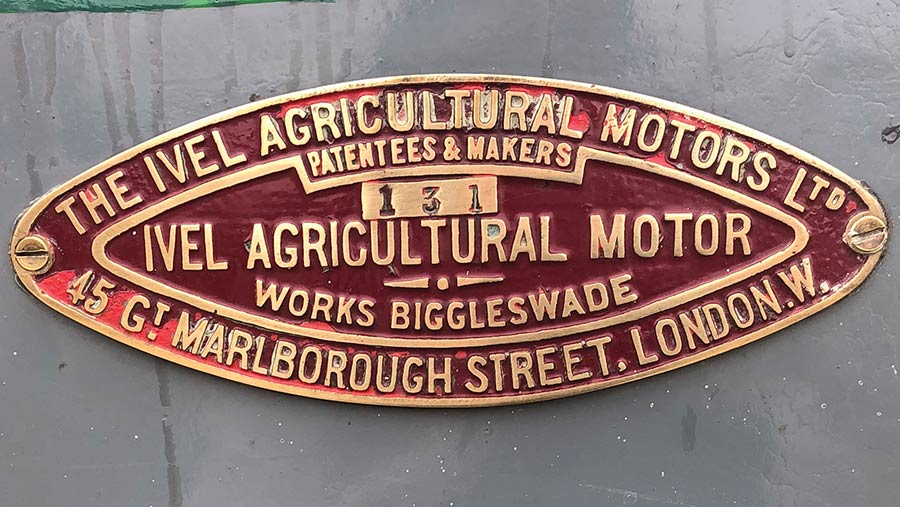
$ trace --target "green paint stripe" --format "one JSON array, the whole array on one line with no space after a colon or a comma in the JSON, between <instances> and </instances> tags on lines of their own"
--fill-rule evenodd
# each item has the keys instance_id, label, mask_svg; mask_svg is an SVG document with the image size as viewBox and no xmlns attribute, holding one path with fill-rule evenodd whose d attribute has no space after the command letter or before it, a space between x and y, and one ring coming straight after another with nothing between
<instances>
[{"instance_id":1,"label":"green paint stripe","mask_svg":"<svg viewBox=\"0 0 900 507\"><path fill-rule=\"evenodd\" d=\"M0 13L51 12L85 11L92 12L122 12L155 11L167 9L210 7L290 1L313 2L331 2L335 0L0 0Z\"/></svg>"}]
</instances>

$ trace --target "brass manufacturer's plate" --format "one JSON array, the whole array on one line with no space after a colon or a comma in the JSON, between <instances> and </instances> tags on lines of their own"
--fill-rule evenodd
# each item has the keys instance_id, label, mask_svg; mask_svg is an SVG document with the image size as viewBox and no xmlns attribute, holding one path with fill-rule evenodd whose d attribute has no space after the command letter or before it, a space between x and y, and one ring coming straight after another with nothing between
<instances>
[{"instance_id":1,"label":"brass manufacturer's plate","mask_svg":"<svg viewBox=\"0 0 900 507\"><path fill-rule=\"evenodd\" d=\"M816 312L849 294L873 270L887 241L887 223L878 201L859 183L815 157L746 127L673 103L604 87L553 80L488 75L426 75L355 82L262 100L175 129L105 161L39 199L20 218L11 241L11 260L24 286L51 308L109 337L153 355L224 378L277 391L339 401L404 406L480 406L538 401L600 389L681 367L754 341Z\"/></svg>"}]
</instances>

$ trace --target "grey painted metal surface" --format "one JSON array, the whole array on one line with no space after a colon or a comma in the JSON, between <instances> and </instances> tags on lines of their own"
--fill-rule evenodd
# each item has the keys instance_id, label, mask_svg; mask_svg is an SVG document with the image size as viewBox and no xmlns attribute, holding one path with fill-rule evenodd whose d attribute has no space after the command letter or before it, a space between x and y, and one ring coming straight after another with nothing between
<instances>
[{"instance_id":1,"label":"grey painted metal surface","mask_svg":"<svg viewBox=\"0 0 900 507\"><path fill-rule=\"evenodd\" d=\"M511 408L432 411L355 406L286 396L228 382L156 360L68 321L15 287L9 264L0 265L0 505L309 505L573 505L836 505L896 506L900 487L900 356L898 352L898 258L891 253L857 296L769 338L697 365L622 387L563 400ZM8 225L31 199L118 151L162 131L259 96L351 79L424 72L492 72L555 77L609 85L677 101L725 116L806 149L870 184L895 218L900 191L896 169L900 146L883 143L880 132L900 109L900 9L890 1L796 3L769 0L753 2L575 1L450 2L339 0L335 5L282 4L144 14L5 15L0 21L0 217Z\"/></svg>"}]
</instances>

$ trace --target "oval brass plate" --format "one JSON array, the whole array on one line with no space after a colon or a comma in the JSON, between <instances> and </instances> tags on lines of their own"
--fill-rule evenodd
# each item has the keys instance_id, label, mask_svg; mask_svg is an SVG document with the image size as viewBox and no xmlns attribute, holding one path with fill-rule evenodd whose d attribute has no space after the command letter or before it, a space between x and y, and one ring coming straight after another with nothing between
<instances>
[{"instance_id":1,"label":"oval brass plate","mask_svg":"<svg viewBox=\"0 0 900 507\"><path fill-rule=\"evenodd\" d=\"M255 102L181 127L115 156L40 198L17 222L10 253L19 278L34 295L59 312L114 339L151 354L217 376L278 391L340 401L405 406L477 406L536 401L595 390L671 370L747 344L829 306L851 292L874 269L888 236L881 205L862 185L817 158L753 130L683 106L609 88L552 80L486 75L426 75L347 83Z\"/></svg>"}]
</instances>

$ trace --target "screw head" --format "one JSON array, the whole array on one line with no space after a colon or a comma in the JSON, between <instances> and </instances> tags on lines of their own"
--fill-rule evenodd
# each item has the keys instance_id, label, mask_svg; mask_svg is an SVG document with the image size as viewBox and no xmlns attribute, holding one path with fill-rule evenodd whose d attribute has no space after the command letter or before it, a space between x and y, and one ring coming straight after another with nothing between
<instances>
[{"instance_id":1,"label":"screw head","mask_svg":"<svg viewBox=\"0 0 900 507\"><path fill-rule=\"evenodd\" d=\"M23 238L16 243L13 253L14 260L18 267L27 272L33 275L38 275L47 272L51 266L53 261L53 254L50 244L45 238L35 235L30 235Z\"/></svg>"},{"instance_id":2,"label":"screw head","mask_svg":"<svg viewBox=\"0 0 900 507\"><path fill-rule=\"evenodd\" d=\"M888 236L887 226L882 218L873 215L864 213L852 218L849 222L843 238L844 242L853 250L858 253L868 255L874 254L880 252L886 244Z\"/></svg>"}]
</instances>

